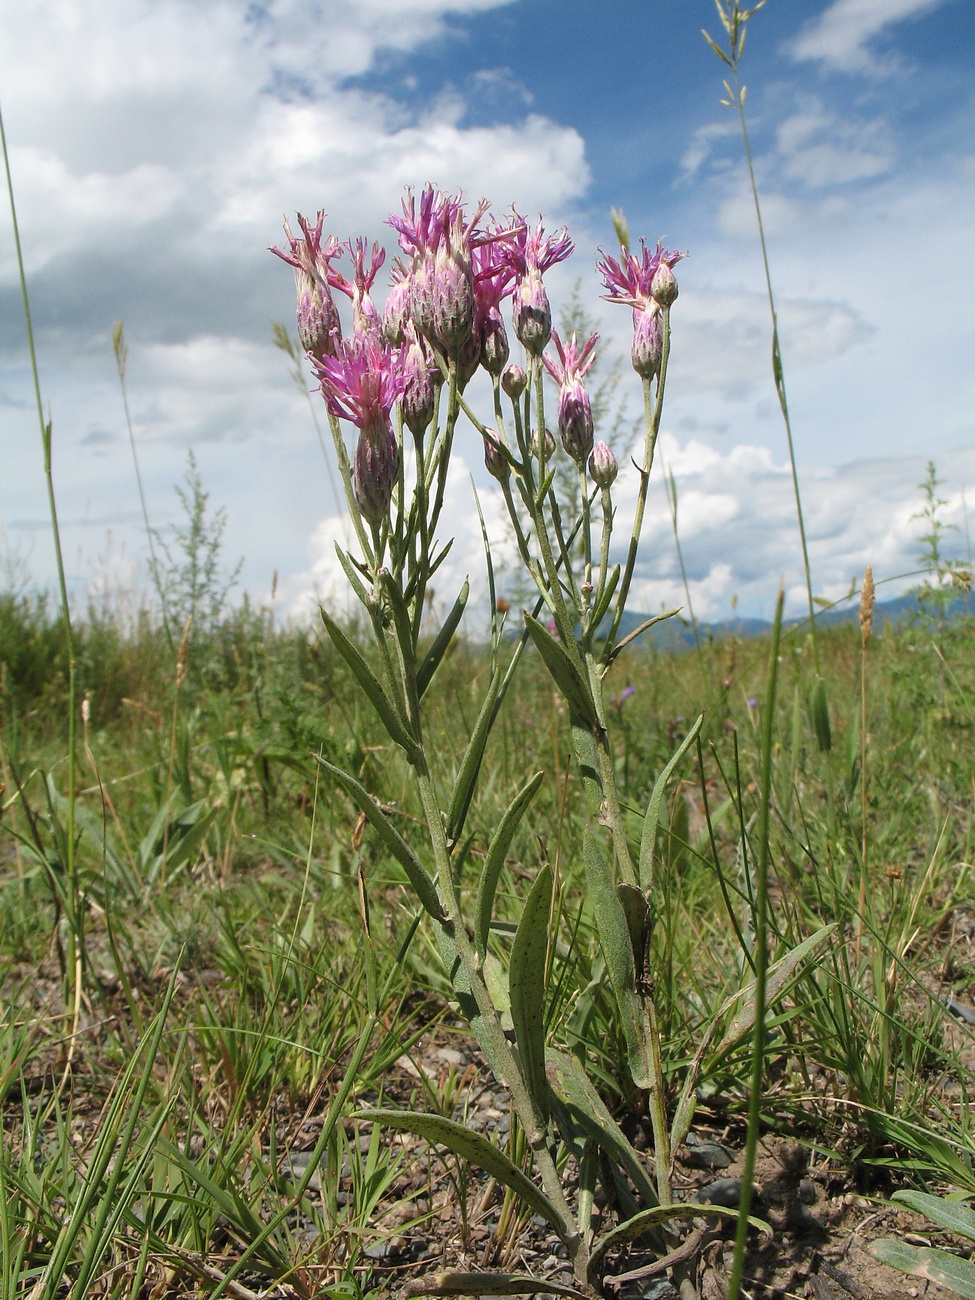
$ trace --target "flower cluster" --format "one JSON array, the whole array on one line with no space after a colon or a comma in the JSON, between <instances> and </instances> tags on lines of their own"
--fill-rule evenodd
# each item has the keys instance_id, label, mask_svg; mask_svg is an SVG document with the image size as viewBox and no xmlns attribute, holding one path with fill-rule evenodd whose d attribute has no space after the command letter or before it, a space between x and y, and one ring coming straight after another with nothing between
<instances>
[{"instance_id":1,"label":"flower cluster","mask_svg":"<svg viewBox=\"0 0 975 1300\"><path fill-rule=\"evenodd\" d=\"M520 399L532 374L542 365L559 386L558 431L567 454L601 487L609 488L619 469L607 444L595 444L591 402L584 380L594 360L597 334L580 344L575 335L566 344L552 328L551 310L543 275L573 252L573 242L564 228L548 236L540 223L532 229L513 207L508 220L485 219L490 205L483 199L468 213L461 195L445 194L429 185L417 196L408 191L399 211L388 217L404 256L393 261L391 286L381 311L371 296L387 254L379 245L360 238L340 244L333 234L323 241L324 211L318 211L314 224L298 214L299 237L284 223L288 247L271 249L295 269L298 329L331 416L352 422L360 431L351 469L351 489L362 516L375 526L386 516L402 458L390 415L395 404L419 448L435 413L438 387L450 373L459 393L481 366L514 402ZM640 257L624 248L618 260L604 255L600 265L609 300L631 306L634 316L633 365L648 380L658 371L661 353L660 314L678 295L672 268L683 254L643 246ZM484 441L488 469L500 480L510 472L502 435L491 432ZM502 307L510 297L513 332L526 351L525 366L509 364L509 345ZM351 302L352 334L344 340L333 290ZM346 277L333 264L346 255L352 260L352 276ZM552 339L557 356L543 352Z\"/></svg>"}]
</instances>

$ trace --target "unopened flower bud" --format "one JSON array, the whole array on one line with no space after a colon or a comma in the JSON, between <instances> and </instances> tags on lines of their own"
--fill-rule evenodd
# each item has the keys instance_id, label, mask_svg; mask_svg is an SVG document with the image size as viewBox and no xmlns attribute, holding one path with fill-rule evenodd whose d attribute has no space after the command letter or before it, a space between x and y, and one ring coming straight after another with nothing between
<instances>
[{"instance_id":1,"label":"unopened flower bud","mask_svg":"<svg viewBox=\"0 0 975 1300\"><path fill-rule=\"evenodd\" d=\"M485 315L480 327L480 362L491 375L496 377L502 373L509 357L509 347L503 318L497 308L491 308Z\"/></svg>"},{"instance_id":2,"label":"unopened flower bud","mask_svg":"<svg viewBox=\"0 0 975 1300\"><path fill-rule=\"evenodd\" d=\"M652 308L634 311L634 332L631 353L632 365L637 374L646 379L652 379L658 372L662 355L662 338L657 311Z\"/></svg>"},{"instance_id":3,"label":"unopened flower bud","mask_svg":"<svg viewBox=\"0 0 975 1300\"><path fill-rule=\"evenodd\" d=\"M449 355L456 355L471 336L474 316L474 297L473 280L470 265L462 251L448 244L441 246L436 255L433 294L433 320L434 342Z\"/></svg>"},{"instance_id":4,"label":"unopened flower bud","mask_svg":"<svg viewBox=\"0 0 975 1300\"><path fill-rule=\"evenodd\" d=\"M476 373L480 363L481 352L480 339L473 331L459 348L456 354L457 360L457 376L458 388L462 392Z\"/></svg>"},{"instance_id":5,"label":"unopened flower bud","mask_svg":"<svg viewBox=\"0 0 975 1300\"><path fill-rule=\"evenodd\" d=\"M297 326L299 338L305 351L318 360L325 356L334 356L341 336L341 327L338 312L328 286L315 276L300 271L296 274L297 290Z\"/></svg>"},{"instance_id":6,"label":"unopened flower bud","mask_svg":"<svg viewBox=\"0 0 975 1300\"><path fill-rule=\"evenodd\" d=\"M512 322L516 336L530 354L539 356L550 341L552 324L549 300L540 274L536 271L531 271L521 279L514 293L512 303Z\"/></svg>"},{"instance_id":7,"label":"unopened flower bud","mask_svg":"<svg viewBox=\"0 0 975 1300\"><path fill-rule=\"evenodd\" d=\"M420 439L433 418L435 403L435 392L432 380L429 357L424 345L419 339L412 326L408 323L405 336L411 338L403 357L403 390L400 401L403 418L415 438Z\"/></svg>"},{"instance_id":8,"label":"unopened flower bud","mask_svg":"<svg viewBox=\"0 0 975 1300\"><path fill-rule=\"evenodd\" d=\"M583 465L593 445L593 420L589 395L583 383L576 379L566 381L561 388L558 409L558 426L564 448L577 464Z\"/></svg>"},{"instance_id":9,"label":"unopened flower bud","mask_svg":"<svg viewBox=\"0 0 975 1300\"><path fill-rule=\"evenodd\" d=\"M663 307L668 307L678 298L678 287L676 279L671 268L666 261L661 261L653 276L651 284L651 292L653 299Z\"/></svg>"},{"instance_id":10,"label":"unopened flower bud","mask_svg":"<svg viewBox=\"0 0 975 1300\"><path fill-rule=\"evenodd\" d=\"M555 440L549 429L544 429L544 447L546 460L550 459L554 453L556 448ZM532 455L538 459L540 454L540 450L538 430L534 429L531 436L530 447Z\"/></svg>"},{"instance_id":11,"label":"unopened flower bud","mask_svg":"<svg viewBox=\"0 0 975 1300\"><path fill-rule=\"evenodd\" d=\"M500 448L500 438L496 431L488 429L483 436L485 466L490 474L500 482L509 477L510 469L508 462Z\"/></svg>"},{"instance_id":12,"label":"unopened flower bud","mask_svg":"<svg viewBox=\"0 0 975 1300\"><path fill-rule=\"evenodd\" d=\"M429 340L433 340L435 333L434 306L433 301L434 293L435 265L433 255L428 253L415 265L409 278L410 292L410 316L417 333Z\"/></svg>"},{"instance_id":13,"label":"unopened flower bud","mask_svg":"<svg viewBox=\"0 0 975 1300\"><path fill-rule=\"evenodd\" d=\"M594 483L601 489L607 489L612 486L618 474L618 463L614 453L605 441L601 441L595 443L588 461L589 473Z\"/></svg>"},{"instance_id":14,"label":"unopened flower bud","mask_svg":"<svg viewBox=\"0 0 975 1300\"><path fill-rule=\"evenodd\" d=\"M387 343L392 347L399 347L405 340L405 328L410 318L410 283L407 277L393 284L386 301L382 315L382 332Z\"/></svg>"},{"instance_id":15,"label":"unopened flower bud","mask_svg":"<svg viewBox=\"0 0 975 1300\"><path fill-rule=\"evenodd\" d=\"M362 429L356 448L353 463L353 485L355 498L364 519L373 526L379 524L388 513L393 490L399 470L400 458L399 449L389 421L385 420Z\"/></svg>"},{"instance_id":16,"label":"unopened flower bud","mask_svg":"<svg viewBox=\"0 0 975 1300\"><path fill-rule=\"evenodd\" d=\"M501 386L507 396L513 400L519 399L524 392L528 382L526 373L522 367L516 364L510 364L503 371L501 377Z\"/></svg>"}]
</instances>

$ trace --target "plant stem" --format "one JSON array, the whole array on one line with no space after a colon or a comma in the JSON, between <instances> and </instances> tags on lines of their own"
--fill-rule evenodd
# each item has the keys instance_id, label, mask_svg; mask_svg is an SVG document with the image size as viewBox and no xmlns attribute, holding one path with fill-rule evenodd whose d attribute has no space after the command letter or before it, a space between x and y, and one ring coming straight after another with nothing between
<instances>
[{"instance_id":1,"label":"plant stem","mask_svg":"<svg viewBox=\"0 0 975 1300\"><path fill-rule=\"evenodd\" d=\"M738 1221L732 1270L727 1293L728 1300L738 1300L741 1287L753 1180L757 1154L762 1102L762 1085L765 1056L765 1020L768 959L768 887L770 811L774 755L773 738L779 651L785 591L781 587L778 594L770 647L768 675L764 706L758 832L758 851L755 881L754 990L755 1014L753 1036L747 1138L741 1182L740 1212Z\"/></svg>"},{"instance_id":2,"label":"plant stem","mask_svg":"<svg viewBox=\"0 0 975 1300\"><path fill-rule=\"evenodd\" d=\"M84 920L76 857L75 805L76 789L77 666L52 472L52 426L50 421L45 421L28 293L5 130L0 111L0 136L14 239L23 311L43 454L43 460L61 606L61 618L68 668L68 760L67 827L64 862L70 905L67 964L73 984L70 998L73 1009L73 1023L68 1061L74 1052L81 1005L84 952Z\"/></svg>"}]
</instances>

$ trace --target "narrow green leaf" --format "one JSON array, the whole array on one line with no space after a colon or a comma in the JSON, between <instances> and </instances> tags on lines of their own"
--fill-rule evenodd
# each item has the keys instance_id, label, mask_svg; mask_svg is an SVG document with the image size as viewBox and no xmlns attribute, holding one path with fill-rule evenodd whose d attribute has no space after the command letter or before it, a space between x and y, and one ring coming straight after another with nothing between
<instances>
[{"instance_id":1,"label":"narrow green leaf","mask_svg":"<svg viewBox=\"0 0 975 1300\"><path fill-rule=\"evenodd\" d=\"M904 1204L916 1212L923 1214L946 1230L975 1241L975 1211L967 1205L923 1192L907 1189L894 1192L891 1199Z\"/></svg>"},{"instance_id":2,"label":"narrow green leaf","mask_svg":"<svg viewBox=\"0 0 975 1300\"><path fill-rule=\"evenodd\" d=\"M406 679L416 681L416 667L414 651L412 621L402 592L390 572L384 568L380 575L381 587L393 618L396 634L396 641L403 659L403 663Z\"/></svg>"},{"instance_id":3,"label":"narrow green leaf","mask_svg":"<svg viewBox=\"0 0 975 1300\"><path fill-rule=\"evenodd\" d=\"M477 785L486 747L501 701L502 672L499 665L493 672L463 758L447 817L447 840L455 840L461 835Z\"/></svg>"},{"instance_id":4,"label":"narrow green leaf","mask_svg":"<svg viewBox=\"0 0 975 1300\"><path fill-rule=\"evenodd\" d=\"M580 774L590 813L597 817L603 804L603 789L599 769L599 762L597 744L592 728L585 724L574 712L570 717L570 728Z\"/></svg>"},{"instance_id":5,"label":"narrow green leaf","mask_svg":"<svg viewBox=\"0 0 975 1300\"><path fill-rule=\"evenodd\" d=\"M417 693L421 700L424 694L446 653L463 615L469 595L469 582L465 579L463 586L452 608L420 665L417 672Z\"/></svg>"},{"instance_id":6,"label":"narrow green leaf","mask_svg":"<svg viewBox=\"0 0 975 1300\"><path fill-rule=\"evenodd\" d=\"M362 581L360 573L353 560L336 542L334 547L337 557L354 592L364 607L368 608L370 601L369 595Z\"/></svg>"},{"instance_id":7,"label":"narrow green leaf","mask_svg":"<svg viewBox=\"0 0 975 1300\"><path fill-rule=\"evenodd\" d=\"M409 758L416 751L416 742L410 733L405 721L388 697L380 681L369 667L358 650L322 607L321 616L331 640L350 668L363 691L370 701L392 740L403 748Z\"/></svg>"},{"instance_id":8,"label":"narrow green leaf","mask_svg":"<svg viewBox=\"0 0 975 1300\"><path fill-rule=\"evenodd\" d=\"M425 910L436 919L441 919L443 912L433 879L383 812L371 794L354 778L320 756L316 756L317 761L339 784L352 798L390 851L403 868Z\"/></svg>"},{"instance_id":9,"label":"narrow green leaf","mask_svg":"<svg viewBox=\"0 0 975 1300\"><path fill-rule=\"evenodd\" d=\"M508 807L490 842L479 879L474 924L474 939L477 950L482 959L486 953L492 913L497 886L511 842L523 815L540 786L545 774L539 771L526 784Z\"/></svg>"},{"instance_id":10,"label":"narrow green leaf","mask_svg":"<svg viewBox=\"0 0 975 1300\"><path fill-rule=\"evenodd\" d=\"M549 923L554 885L552 867L547 863L539 872L527 898L512 947L509 968L510 1009L523 1073L539 1123L545 1125L549 1117L548 1088L545 1067L545 1033L544 1012L546 988L546 969L549 939Z\"/></svg>"},{"instance_id":11,"label":"narrow green leaf","mask_svg":"<svg viewBox=\"0 0 975 1300\"><path fill-rule=\"evenodd\" d=\"M591 627L598 631L599 626L607 612L621 575L621 567L618 563L610 573L600 600L593 610L591 618Z\"/></svg>"},{"instance_id":12,"label":"narrow green leaf","mask_svg":"<svg viewBox=\"0 0 975 1300\"><path fill-rule=\"evenodd\" d=\"M646 1204L652 1206L657 1204L657 1194L652 1180L639 1155L627 1140L588 1077L582 1065L574 1056L550 1047L546 1054L548 1078L553 1091L568 1109L571 1116L605 1153L628 1173L638 1194Z\"/></svg>"},{"instance_id":13,"label":"narrow green leaf","mask_svg":"<svg viewBox=\"0 0 975 1300\"><path fill-rule=\"evenodd\" d=\"M820 751L827 752L832 748L831 730L825 680L821 677L817 677L811 693L810 705L814 731Z\"/></svg>"},{"instance_id":14,"label":"narrow green leaf","mask_svg":"<svg viewBox=\"0 0 975 1300\"><path fill-rule=\"evenodd\" d=\"M655 625L679 614L681 607L676 607L646 620L625 637L615 644L605 657L606 665L612 664L621 652L645 632Z\"/></svg>"},{"instance_id":15,"label":"narrow green leaf","mask_svg":"<svg viewBox=\"0 0 975 1300\"><path fill-rule=\"evenodd\" d=\"M517 1165L483 1135L440 1115L375 1108L358 1111L359 1118L411 1133L434 1145L444 1146L470 1163L476 1165L511 1189L548 1222L563 1240L571 1239L571 1231L557 1208Z\"/></svg>"},{"instance_id":16,"label":"narrow green leaf","mask_svg":"<svg viewBox=\"0 0 975 1300\"><path fill-rule=\"evenodd\" d=\"M523 616L527 629L547 668L570 706L589 727L596 727L598 721L589 686L585 681L563 645L536 619L526 612Z\"/></svg>"},{"instance_id":17,"label":"narrow green leaf","mask_svg":"<svg viewBox=\"0 0 975 1300\"><path fill-rule=\"evenodd\" d=\"M429 1274L406 1283L399 1293L407 1300L423 1296L490 1295L504 1296L537 1294L568 1297L572 1300L587 1300L585 1294L568 1285L542 1280L525 1275L494 1272L476 1272L445 1271L438 1274Z\"/></svg>"},{"instance_id":18,"label":"narrow green leaf","mask_svg":"<svg viewBox=\"0 0 975 1300\"><path fill-rule=\"evenodd\" d=\"M933 1281L949 1289L966 1300L975 1300L975 1263L934 1247L919 1247L891 1239L879 1239L868 1244L866 1248L877 1260L906 1274Z\"/></svg>"},{"instance_id":19,"label":"narrow green leaf","mask_svg":"<svg viewBox=\"0 0 975 1300\"><path fill-rule=\"evenodd\" d=\"M812 955L836 929L836 923L830 923L808 937L782 957L769 968L766 980L766 1007L771 1006L782 994L801 962ZM755 984L752 980L747 986L736 993L728 1000L719 1015L736 1004L741 1004L716 1051L718 1055L739 1041L753 1028L756 1010L754 995Z\"/></svg>"},{"instance_id":20,"label":"narrow green leaf","mask_svg":"<svg viewBox=\"0 0 975 1300\"><path fill-rule=\"evenodd\" d=\"M603 846L589 823L586 828L584 840L584 855L587 884L595 916L602 949L622 1021L631 1074L636 1087L649 1088L652 1083L646 1026L640 999L636 991L636 972L626 915L618 894Z\"/></svg>"},{"instance_id":21,"label":"narrow green leaf","mask_svg":"<svg viewBox=\"0 0 975 1300\"><path fill-rule=\"evenodd\" d=\"M657 829L659 822L659 811L667 784L679 763L694 742L703 724L704 716L702 713L689 730L683 741L658 778L653 788L644 822L639 855L639 875L641 888L648 894L652 892Z\"/></svg>"}]
</instances>

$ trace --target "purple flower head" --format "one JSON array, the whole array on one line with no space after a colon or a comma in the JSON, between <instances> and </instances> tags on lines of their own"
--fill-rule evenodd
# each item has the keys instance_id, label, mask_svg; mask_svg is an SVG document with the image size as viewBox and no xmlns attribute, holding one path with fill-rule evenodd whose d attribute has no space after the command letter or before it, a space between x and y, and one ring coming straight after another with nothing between
<instances>
[{"instance_id":1,"label":"purple flower head","mask_svg":"<svg viewBox=\"0 0 975 1300\"><path fill-rule=\"evenodd\" d=\"M654 253L647 249L645 242L641 240L641 253L639 257L624 248L618 261L606 255L598 265L608 292L603 297L608 301L621 303L633 307L634 333L631 352L633 368L644 379L650 380L658 372L662 351L662 338L657 318L662 306L669 306L677 297L677 285L671 269L685 254L664 249L659 240Z\"/></svg>"},{"instance_id":2,"label":"purple flower head","mask_svg":"<svg viewBox=\"0 0 975 1300\"><path fill-rule=\"evenodd\" d=\"M335 416L349 420L363 431L383 425L388 427L390 410L402 393L404 382L402 352L385 347L369 334L361 334L343 342L336 356L322 359L316 369L328 410Z\"/></svg>"},{"instance_id":3,"label":"purple flower head","mask_svg":"<svg viewBox=\"0 0 975 1300\"><path fill-rule=\"evenodd\" d=\"M356 334L371 335L381 342L382 338L382 321L370 295L370 291L385 260L385 252L377 243L373 243L370 264L367 270L366 261L368 242L363 236L351 241L346 245L353 259L354 277L352 282L334 271L330 273L329 283L351 299L353 307L353 327Z\"/></svg>"},{"instance_id":4,"label":"purple flower head","mask_svg":"<svg viewBox=\"0 0 975 1300\"><path fill-rule=\"evenodd\" d=\"M475 308L474 331L479 343L480 362L492 376L498 377L507 363L509 352L506 330L500 308L503 300L513 289L513 271L503 257L501 239L507 239L511 232L496 226L492 232L499 238L473 248L472 266L474 277Z\"/></svg>"},{"instance_id":5,"label":"purple flower head","mask_svg":"<svg viewBox=\"0 0 975 1300\"><path fill-rule=\"evenodd\" d=\"M656 250L652 253L647 249L645 241L641 240L641 257L637 256L624 248L618 261L604 254L602 262L596 263L608 291L603 297L608 301L626 304L638 311L646 310L653 302L653 279L662 264L669 270L683 257L684 253L665 250L659 240Z\"/></svg>"},{"instance_id":6,"label":"purple flower head","mask_svg":"<svg viewBox=\"0 0 975 1300\"><path fill-rule=\"evenodd\" d=\"M402 216L391 215L387 221L399 234L400 247L412 256L411 315L418 331L445 353L456 356L470 337L474 326L475 299L472 249L489 237L476 230L477 224L489 207L487 200L482 200L468 220L460 196L450 197L428 185L421 194L418 208L412 192L402 202Z\"/></svg>"},{"instance_id":7,"label":"purple flower head","mask_svg":"<svg viewBox=\"0 0 975 1300\"><path fill-rule=\"evenodd\" d=\"M567 452L580 466L593 448L593 420L589 394L582 380L594 360L594 351L599 336L595 332L580 349L575 333L568 346L564 346L557 333L553 330L552 335L559 357L558 363L546 355L542 358L544 366L560 386L558 413L558 425L563 444Z\"/></svg>"},{"instance_id":8,"label":"purple flower head","mask_svg":"<svg viewBox=\"0 0 975 1300\"><path fill-rule=\"evenodd\" d=\"M363 516L370 524L377 524L386 516L399 469L400 453L390 421L390 410L404 390L403 352L382 346L371 333L361 333L342 343L338 356L322 359L317 369L327 406L334 416L350 420L360 431L352 466L354 494Z\"/></svg>"},{"instance_id":9,"label":"purple flower head","mask_svg":"<svg viewBox=\"0 0 975 1300\"><path fill-rule=\"evenodd\" d=\"M662 356L663 341L660 326L659 313L655 305L651 308L640 311L634 310L634 329L631 350L631 359L633 367L637 374L646 379L652 379L658 372Z\"/></svg>"},{"instance_id":10,"label":"purple flower head","mask_svg":"<svg viewBox=\"0 0 975 1300\"><path fill-rule=\"evenodd\" d=\"M516 336L530 354L540 355L551 336L551 311L542 276L550 267L568 257L573 250L573 243L565 228L546 238L542 224L530 231L522 221L520 228L512 232L511 240L503 246L502 256L517 278L513 293L512 321Z\"/></svg>"},{"instance_id":11,"label":"purple flower head","mask_svg":"<svg viewBox=\"0 0 975 1300\"><path fill-rule=\"evenodd\" d=\"M340 320L329 286L333 274L330 262L342 253L335 236L330 236L323 249L321 236L326 213L320 209L314 226L298 213L297 220L302 233L301 239L294 235L288 221L284 220L284 230L290 246L290 252L274 247L269 250L294 267L297 296L297 321L299 338L305 351L316 360L335 355L341 336Z\"/></svg>"},{"instance_id":12,"label":"purple flower head","mask_svg":"<svg viewBox=\"0 0 975 1300\"><path fill-rule=\"evenodd\" d=\"M371 525L379 525L387 515L400 466L400 451L391 428L363 431L359 437L353 459L352 474L354 495L362 515Z\"/></svg>"}]
</instances>

